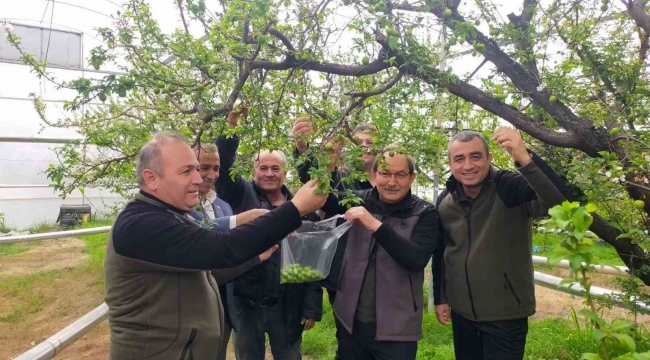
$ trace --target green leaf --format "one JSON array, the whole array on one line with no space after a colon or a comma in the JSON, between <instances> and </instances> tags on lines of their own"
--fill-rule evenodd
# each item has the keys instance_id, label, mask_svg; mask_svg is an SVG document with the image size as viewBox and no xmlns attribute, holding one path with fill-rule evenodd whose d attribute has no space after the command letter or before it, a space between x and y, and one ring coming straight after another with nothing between
<instances>
[{"instance_id":1,"label":"green leaf","mask_svg":"<svg viewBox=\"0 0 650 360\"><path fill-rule=\"evenodd\" d=\"M597 324L602 325L604 324L604 321L594 312L590 310L586 309L583 309L578 312L578 315L582 316L593 321L593 322Z\"/></svg>"},{"instance_id":2,"label":"green leaf","mask_svg":"<svg viewBox=\"0 0 650 360\"><path fill-rule=\"evenodd\" d=\"M557 222L558 220L569 221L570 217L570 210L565 209L561 206L556 206L548 210L549 215Z\"/></svg>"},{"instance_id":3,"label":"green leaf","mask_svg":"<svg viewBox=\"0 0 650 360\"><path fill-rule=\"evenodd\" d=\"M583 353L580 358L582 360L602 360L602 358L600 356L600 355L593 353Z\"/></svg>"},{"instance_id":4,"label":"green leaf","mask_svg":"<svg viewBox=\"0 0 650 360\"><path fill-rule=\"evenodd\" d=\"M582 267L582 258L578 255L573 255L568 258L571 268L575 271L579 271Z\"/></svg>"},{"instance_id":5,"label":"green leaf","mask_svg":"<svg viewBox=\"0 0 650 360\"><path fill-rule=\"evenodd\" d=\"M629 349L633 352L636 350L636 344L632 338L632 337L626 334L622 334L618 333L617 334L613 334L614 337L618 339L618 341Z\"/></svg>"},{"instance_id":6,"label":"green leaf","mask_svg":"<svg viewBox=\"0 0 650 360\"><path fill-rule=\"evenodd\" d=\"M585 208L587 212L592 213L597 211L597 206L591 203L590 203L586 205Z\"/></svg>"},{"instance_id":7,"label":"green leaf","mask_svg":"<svg viewBox=\"0 0 650 360\"><path fill-rule=\"evenodd\" d=\"M391 49L395 50L397 48L398 44L398 40L397 38L393 36L389 36L388 39L388 44L390 48Z\"/></svg>"},{"instance_id":8,"label":"green leaf","mask_svg":"<svg viewBox=\"0 0 650 360\"><path fill-rule=\"evenodd\" d=\"M629 330L633 325L627 321L618 319L612 322L611 326L611 330L615 332L618 332L624 330Z\"/></svg>"},{"instance_id":9,"label":"green leaf","mask_svg":"<svg viewBox=\"0 0 650 360\"><path fill-rule=\"evenodd\" d=\"M580 358L582 360L602 360L602 358L600 356L600 355L593 353L583 353Z\"/></svg>"},{"instance_id":10,"label":"green leaf","mask_svg":"<svg viewBox=\"0 0 650 360\"><path fill-rule=\"evenodd\" d=\"M606 337L606 335L602 330L598 329L594 329L593 332L594 339L597 341L601 341L602 339Z\"/></svg>"}]
</instances>

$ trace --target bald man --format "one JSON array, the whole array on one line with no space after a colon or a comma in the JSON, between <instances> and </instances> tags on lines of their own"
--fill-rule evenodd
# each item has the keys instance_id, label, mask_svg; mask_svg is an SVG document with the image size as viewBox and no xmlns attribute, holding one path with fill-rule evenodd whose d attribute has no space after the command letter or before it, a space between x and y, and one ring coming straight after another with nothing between
<instances>
[{"instance_id":1,"label":"bald man","mask_svg":"<svg viewBox=\"0 0 650 360\"><path fill-rule=\"evenodd\" d=\"M300 284L280 284L280 252L278 251L263 263L254 267L231 283L228 293L228 309L233 327L233 341L237 360L263 360L265 356L265 332L269 336L271 351L275 360L288 360L301 359L301 348L302 331L311 329L316 321L321 320L322 310L322 290L319 285L310 283ZM221 137L216 141L221 161L220 175L217 182L218 196L230 204L235 214L254 209L272 210L291 200L292 194L285 185L287 165L285 155L279 151L261 151L254 156L253 161L254 171L252 180L246 180L242 176L230 177L230 169L234 165L240 138L234 136L228 139ZM229 117L228 126L232 128L236 127L239 115L232 113Z\"/></svg>"},{"instance_id":2,"label":"bald man","mask_svg":"<svg viewBox=\"0 0 650 360\"><path fill-rule=\"evenodd\" d=\"M267 258L258 255L276 244L302 224L301 217L318 209L325 203L324 197L314 194L315 182L301 188L292 200L246 225L240 226L225 233L217 233L204 228L186 215L199 204L199 190L203 180L198 171L199 163L190 147L180 135L160 133L153 136L138 153L137 173L140 190L119 214L109 234L104 266L106 291L105 300L109 308L108 317L111 334L109 360L122 360L215 359L220 348L223 325L223 310L217 285L207 271L218 270L217 276L241 265L256 265Z\"/></svg>"}]
</instances>

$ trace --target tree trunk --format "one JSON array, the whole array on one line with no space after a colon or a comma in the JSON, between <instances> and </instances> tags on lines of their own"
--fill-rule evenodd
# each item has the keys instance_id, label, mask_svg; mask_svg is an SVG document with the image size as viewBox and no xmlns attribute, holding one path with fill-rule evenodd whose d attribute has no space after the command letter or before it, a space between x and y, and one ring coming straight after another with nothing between
<instances>
[{"instance_id":1,"label":"tree trunk","mask_svg":"<svg viewBox=\"0 0 650 360\"><path fill-rule=\"evenodd\" d=\"M632 272L647 285L650 286L650 271L644 271L644 267L650 268L650 261L646 253L639 245L634 243L628 238L624 238L616 239L622 232L598 215L594 215L594 221L590 229L602 239L614 247L621 259Z\"/></svg>"}]
</instances>

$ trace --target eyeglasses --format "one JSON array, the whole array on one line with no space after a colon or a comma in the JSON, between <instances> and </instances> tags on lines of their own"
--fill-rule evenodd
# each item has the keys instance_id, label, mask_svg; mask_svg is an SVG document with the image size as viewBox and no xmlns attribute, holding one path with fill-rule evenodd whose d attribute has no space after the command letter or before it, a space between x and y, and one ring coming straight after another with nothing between
<instances>
[{"instance_id":1,"label":"eyeglasses","mask_svg":"<svg viewBox=\"0 0 650 360\"><path fill-rule=\"evenodd\" d=\"M401 172L397 173L393 173L382 171L377 172L377 173L380 178L388 180L389 179L394 176L395 176L396 180L403 180L407 178L411 174Z\"/></svg>"}]
</instances>

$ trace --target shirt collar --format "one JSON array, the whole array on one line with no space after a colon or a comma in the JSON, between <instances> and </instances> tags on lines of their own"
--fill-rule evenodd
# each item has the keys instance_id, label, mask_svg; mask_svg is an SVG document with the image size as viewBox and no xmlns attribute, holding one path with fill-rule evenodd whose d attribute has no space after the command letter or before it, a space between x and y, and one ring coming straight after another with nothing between
<instances>
[{"instance_id":1,"label":"shirt collar","mask_svg":"<svg viewBox=\"0 0 650 360\"><path fill-rule=\"evenodd\" d=\"M217 199L217 195L215 191L214 190L210 190L204 197L204 201L207 205L207 203L211 204Z\"/></svg>"}]
</instances>

